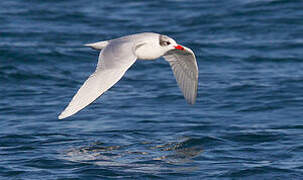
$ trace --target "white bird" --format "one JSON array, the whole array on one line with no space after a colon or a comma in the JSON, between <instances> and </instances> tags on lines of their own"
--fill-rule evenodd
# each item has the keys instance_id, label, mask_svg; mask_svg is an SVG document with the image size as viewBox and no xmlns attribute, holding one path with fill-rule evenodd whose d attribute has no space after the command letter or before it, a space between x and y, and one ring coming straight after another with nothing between
<instances>
[{"instance_id":1,"label":"white bird","mask_svg":"<svg viewBox=\"0 0 303 180\"><path fill-rule=\"evenodd\" d=\"M180 88L181 89L186 100L190 104L194 104L197 96L198 74L198 68L195 56L192 50L186 47L177 44L175 40L167 36L155 33L140 33L122 37L115 39L88 44L84 45L100 51L97 67L95 71L84 83L74 96L69 104L59 116L58 118L61 119L68 117L76 113L86 107L119 81L128 69L134 64L137 59L146 60L153 60L163 56L166 61L168 61L173 71L175 77Z\"/></svg>"}]
</instances>

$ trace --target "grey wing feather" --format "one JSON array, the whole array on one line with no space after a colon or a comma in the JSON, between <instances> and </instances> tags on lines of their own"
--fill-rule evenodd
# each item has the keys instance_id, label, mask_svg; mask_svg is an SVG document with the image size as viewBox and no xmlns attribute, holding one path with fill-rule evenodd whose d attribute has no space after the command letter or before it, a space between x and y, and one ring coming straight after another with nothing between
<instances>
[{"instance_id":1,"label":"grey wing feather","mask_svg":"<svg viewBox=\"0 0 303 180\"><path fill-rule=\"evenodd\" d=\"M165 60L168 61L172 69L177 82L186 100L189 104L194 104L196 100L198 83L198 68L195 56L193 52L193 51L188 48L183 46L185 48L184 51L178 50L172 50L168 52L164 55Z\"/></svg>"},{"instance_id":2,"label":"grey wing feather","mask_svg":"<svg viewBox=\"0 0 303 180\"><path fill-rule=\"evenodd\" d=\"M130 66L135 62L137 58L133 53L133 42L117 42L113 41L108 44L100 53L99 57L99 61L96 70L85 82L74 96L69 104L65 109L59 116L58 118L61 119L65 118L74 114L81 110L91 103L105 92L120 80Z\"/></svg>"}]
</instances>

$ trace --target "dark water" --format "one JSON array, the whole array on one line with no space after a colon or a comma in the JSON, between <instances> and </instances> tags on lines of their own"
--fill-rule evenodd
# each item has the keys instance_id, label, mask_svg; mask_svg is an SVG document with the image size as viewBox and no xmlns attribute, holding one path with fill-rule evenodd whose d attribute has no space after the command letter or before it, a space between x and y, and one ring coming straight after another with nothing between
<instances>
[{"instance_id":1,"label":"dark water","mask_svg":"<svg viewBox=\"0 0 303 180\"><path fill-rule=\"evenodd\" d=\"M154 179L303 179L303 20L303 1L266 0L202 1L95 1L81 0L69 1L47 0L43 1L1 0L0 5L0 138L0 179ZM94 70L97 60L98 52L82 46L84 44L145 31L152 31L168 35L174 38L180 43L193 49L196 54L200 70L197 103L193 107L186 103L178 87L168 64L162 59L150 62L138 61L126 74L123 79L93 104L74 116L58 121L57 116L61 112L84 81Z\"/></svg>"}]
</instances>

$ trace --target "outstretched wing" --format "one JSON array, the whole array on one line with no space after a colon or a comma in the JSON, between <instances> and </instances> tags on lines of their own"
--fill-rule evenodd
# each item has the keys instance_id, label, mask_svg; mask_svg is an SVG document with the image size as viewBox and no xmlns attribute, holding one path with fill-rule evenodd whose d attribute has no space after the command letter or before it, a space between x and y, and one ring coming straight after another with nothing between
<instances>
[{"instance_id":1,"label":"outstretched wing","mask_svg":"<svg viewBox=\"0 0 303 180\"><path fill-rule=\"evenodd\" d=\"M58 118L61 119L65 118L74 114L81 110L91 103L120 80L127 70L137 59L133 52L133 43L129 41L111 41L100 53L97 67L95 71L85 82L74 96L69 104L65 109L59 116Z\"/></svg>"},{"instance_id":2,"label":"outstretched wing","mask_svg":"<svg viewBox=\"0 0 303 180\"><path fill-rule=\"evenodd\" d=\"M165 60L168 61L173 71L174 75L181 90L186 100L189 104L194 104L196 99L197 94L198 78L198 68L195 56L192 50L188 48L183 46L185 50L179 50L177 49L169 51L164 55Z\"/></svg>"}]
</instances>

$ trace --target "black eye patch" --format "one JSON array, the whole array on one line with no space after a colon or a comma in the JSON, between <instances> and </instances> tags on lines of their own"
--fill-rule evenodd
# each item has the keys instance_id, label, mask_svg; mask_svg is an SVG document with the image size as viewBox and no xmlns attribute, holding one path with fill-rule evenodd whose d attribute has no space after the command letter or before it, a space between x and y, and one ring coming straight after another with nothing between
<instances>
[{"instance_id":1,"label":"black eye patch","mask_svg":"<svg viewBox=\"0 0 303 180\"><path fill-rule=\"evenodd\" d=\"M170 45L170 42L168 41L160 41L160 45L162 46L166 46Z\"/></svg>"},{"instance_id":2,"label":"black eye patch","mask_svg":"<svg viewBox=\"0 0 303 180\"><path fill-rule=\"evenodd\" d=\"M159 38L159 42L160 46L167 46L171 44L168 40L170 39L168 37L164 35L160 35Z\"/></svg>"}]
</instances>

